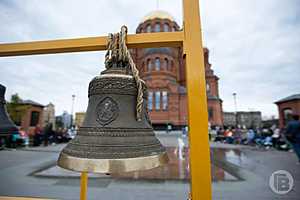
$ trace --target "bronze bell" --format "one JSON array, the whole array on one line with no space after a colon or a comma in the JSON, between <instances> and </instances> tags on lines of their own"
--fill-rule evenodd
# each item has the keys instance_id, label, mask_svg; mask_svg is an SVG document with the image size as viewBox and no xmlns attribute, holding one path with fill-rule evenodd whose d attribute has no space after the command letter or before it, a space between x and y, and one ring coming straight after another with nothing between
<instances>
[{"instance_id":1,"label":"bronze bell","mask_svg":"<svg viewBox=\"0 0 300 200\"><path fill-rule=\"evenodd\" d=\"M88 92L89 102L85 118L81 127L78 129L77 134L62 151L57 162L59 166L68 169L81 172L112 173L110 172L124 172L149 169L157 167L167 162L168 158L165 149L160 142L155 136L147 110L146 95L147 91L145 83L142 80L142 91L143 99L142 108L140 112L140 119L136 119L137 109L136 111L137 104L138 86L129 65L128 61L119 60L113 56L106 64L106 70L103 71L100 76L96 76L90 83Z\"/></svg>"},{"instance_id":2,"label":"bronze bell","mask_svg":"<svg viewBox=\"0 0 300 200\"><path fill-rule=\"evenodd\" d=\"M0 84L0 137L4 137L7 138L14 132L19 130L13 122L8 115L5 105L6 104L5 97L5 90L6 90L5 86L4 86Z\"/></svg>"}]
</instances>

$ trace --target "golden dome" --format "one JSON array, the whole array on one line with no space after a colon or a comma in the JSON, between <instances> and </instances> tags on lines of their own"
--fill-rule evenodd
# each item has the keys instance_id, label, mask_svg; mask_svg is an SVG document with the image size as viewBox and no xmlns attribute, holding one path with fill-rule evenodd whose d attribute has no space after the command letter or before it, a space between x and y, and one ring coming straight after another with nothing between
<instances>
[{"instance_id":1,"label":"golden dome","mask_svg":"<svg viewBox=\"0 0 300 200\"><path fill-rule=\"evenodd\" d=\"M164 11L160 10L155 10L157 11L153 11L149 13L145 16L143 18L141 22L142 23L148 20L151 20L157 18L164 19L168 19L172 21L175 21L175 19L168 13Z\"/></svg>"}]
</instances>

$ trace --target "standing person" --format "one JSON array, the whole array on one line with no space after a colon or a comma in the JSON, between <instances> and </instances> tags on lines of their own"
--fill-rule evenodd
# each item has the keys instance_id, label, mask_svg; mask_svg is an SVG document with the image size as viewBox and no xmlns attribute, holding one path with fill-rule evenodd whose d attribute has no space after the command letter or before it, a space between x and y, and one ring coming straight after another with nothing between
<instances>
[{"instance_id":1,"label":"standing person","mask_svg":"<svg viewBox=\"0 0 300 200\"><path fill-rule=\"evenodd\" d=\"M37 124L34 130L34 146L39 146L41 144L42 130L43 129L41 129L39 124Z\"/></svg>"},{"instance_id":2,"label":"standing person","mask_svg":"<svg viewBox=\"0 0 300 200\"><path fill-rule=\"evenodd\" d=\"M48 146L49 138L49 137L53 135L52 124L51 123L49 124L45 127L44 134L44 146Z\"/></svg>"},{"instance_id":3,"label":"standing person","mask_svg":"<svg viewBox=\"0 0 300 200\"><path fill-rule=\"evenodd\" d=\"M300 126L299 115L293 115L292 118L292 120L288 122L285 134L287 139L291 144L298 158L298 164L300 164Z\"/></svg>"},{"instance_id":4,"label":"standing person","mask_svg":"<svg viewBox=\"0 0 300 200\"><path fill-rule=\"evenodd\" d=\"M274 148L278 148L279 147L280 133L280 129L276 127L275 127L273 132L272 139L273 146Z\"/></svg>"},{"instance_id":5,"label":"standing person","mask_svg":"<svg viewBox=\"0 0 300 200\"><path fill-rule=\"evenodd\" d=\"M242 135L241 130L238 126L236 129L234 129L233 135L234 139L234 143L237 144L241 144L242 139Z\"/></svg>"},{"instance_id":6,"label":"standing person","mask_svg":"<svg viewBox=\"0 0 300 200\"><path fill-rule=\"evenodd\" d=\"M231 144L233 143L233 131L232 133L231 129L227 129L224 133L224 135L226 139L226 143Z\"/></svg>"},{"instance_id":7,"label":"standing person","mask_svg":"<svg viewBox=\"0 0 300 200\"><path fill-rule=\"evenodd\" d=\"M254 133L253 129L249 129L247 133L247 143L248 145L252 145L254 143L255 135L255 131Z\"/></svg>"}]
</instances>

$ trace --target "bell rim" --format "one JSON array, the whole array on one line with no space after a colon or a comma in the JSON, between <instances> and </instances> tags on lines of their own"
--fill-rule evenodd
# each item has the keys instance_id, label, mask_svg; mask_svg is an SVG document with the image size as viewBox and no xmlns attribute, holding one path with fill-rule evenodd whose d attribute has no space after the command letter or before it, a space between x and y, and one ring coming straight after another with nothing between
<instances>
[{"instance_id":1,"label":"bell rim","mask_svg":"<svg viewBox=\"0 0 300 200\"><path fill-rule=\"evenodd\" d=\"M62 152L59 156L57 163L58 166L68 170L79 172L102 173L113 173L128 172L142 170L147 170L155 168L163 165L168 163L169 159L167 153L165 152L159 154L148 156L131 158L113 159L97 159L83 158L71 156L66 154Z\"/></svg>"}]
</instances>

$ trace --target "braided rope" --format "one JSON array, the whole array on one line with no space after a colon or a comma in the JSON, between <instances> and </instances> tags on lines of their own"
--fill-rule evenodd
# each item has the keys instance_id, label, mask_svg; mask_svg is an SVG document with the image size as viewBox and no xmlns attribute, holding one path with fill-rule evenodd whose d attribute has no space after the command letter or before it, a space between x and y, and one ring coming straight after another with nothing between
<instances>
[{"instance_id":1,"label":"braided rope","mask_svg":"<svg viewBox=\"0 0 300 200\"><path fill-rule=\"evenodd\" d=\"M108 66L110 60L112 56L112 45L113 35L110 33L108 36L108 42L107 47L108 51L106 52L105 59L105 66Z\"/></svg>"},{"instance_id":2,"label":"braided rope","mask_svg":"<svg viewBox=\"0 0 300 200\"><path fill-rule=\"evenodd\" d=\"M137 99L136 106L136 119L140 122L142 117L143 99L143 85L144 81L139 77L139 72L134 62L128 49L126 44L127 28L126 26L122 26L121 29L120 33L113 34L109 34L108 45L108 50L105 56L105 63L106 65L113 61L114 60L122 61L126 63L128 62L135 81L138 89Z\"/></svg>"}]
</instances>

